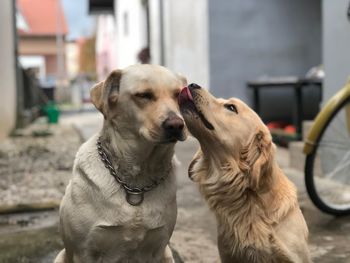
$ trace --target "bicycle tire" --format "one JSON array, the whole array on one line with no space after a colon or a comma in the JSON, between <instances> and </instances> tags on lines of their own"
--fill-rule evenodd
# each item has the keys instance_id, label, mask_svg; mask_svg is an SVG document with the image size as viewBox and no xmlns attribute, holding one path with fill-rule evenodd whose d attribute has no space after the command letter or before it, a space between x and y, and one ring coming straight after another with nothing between
<instances>
[{"instance_id":1,"label":"bicycle tire","mask_svg":"<svg viewBox=\"0 0 350 263\"><path fill-rule=\"evenodd\" d=\"M338 216L350 215L350 206L346 209L338 209L330 206L325 202L322 199L318 194L315 186L314 173L314 165L316 154L317 156L318 145L331 121L335 118L337 114L346 104L350 102L350 97L348 97L335 109L331 116L327 121L325 126L322 129L319 136L316 141L314 148L311 153L306 156L305 167L305 183L307 192L311 200L315 206L323 212L331 215Z\"/></svg>"}]
</instances>

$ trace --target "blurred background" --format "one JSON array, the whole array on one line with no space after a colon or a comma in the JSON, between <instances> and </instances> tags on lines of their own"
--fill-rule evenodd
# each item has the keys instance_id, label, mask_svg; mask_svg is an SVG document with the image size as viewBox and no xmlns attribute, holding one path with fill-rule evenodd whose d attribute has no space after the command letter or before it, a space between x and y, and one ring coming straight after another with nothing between
<instances>
[{"instance_id":1,"label":"blurred background","mask_svg":"<svg viewBox=\"0 0 350 263\"><path fill-rule=\"evenodd\" d=\"M263 1L215 0L20 0L0 0L0 191L0 233L6 233L7 237L0 241L0 262L48 262L62 245L57 237L57 211L36 213L57 207L69 177L75 152L81 143L99 129L102 119L89 100L89 90L96 82L104 79L114 69L138 63L161 64L187 77L189 83L194 82L209 89L214 95L221 97L238 97L255 109L271 130L275 140L280 146L281 165L301 174L303 169L302 141L321 106L346 83L350 72L350 24L348 18L349 0L267 0ZM198 195L187 196L191 191L186 180L180 183L179 211L184 221L175 234L174 246L187 262L215 262L217 254L215 246L215 230L203 230L208 222L215 224ZM329 260L316 262L334 262L331 255L343 255L344 262L350 262L348 256L337 252L328 243L337 239L324 230L329 222L327 218L316 226L311 239L314 259L319 259L329 254ZM202 215L203 221L197 230L193 226L186 229L187 219L196 213ZM186 153L189 160L196 146L194 142L191 147L177 149ZM178 239L192 244L196 252L188 252ZM337 242L345 244L348 240L339 228ZM190 232L202 237L201 242L190 243ZM193 207L180 207L189 199L193 200ZM29 241L41 235L35 246ZM42 248L49 241L51 248L46 251ZM32 227L44 230L39 233L33 231ZM295 180L300 183L303 179L301 175ZM48 176L48 171L55 176Z\"/></svg>"},{"instance_id":2,"label":"blurred background","mask_svg":"<svg viewBox=\"0 0 350 263\"><path fill-rule=\"evenodd\" d=\"M348 68L345 63L350 57L347 48L350 42L348 21L346 15L348 1L309 0L283 1L278 0L241 2L220 0L216 1L196 0L192 1L150 0L119 1L109 0L61 0L22 0L14 1L6 0L1 2L1 39L3 46L0 54L2 87L0 137L4 137L15 127L20 127L31 121L40 113L37 106L52 100L61 105L61 109L88 107L89 89L94 82L104 79L111 70L137 63L147 63L160 64L185 75L188 79L210 89L215 95L225 97L236 96L255 107L266 123L271 123L271 127L285 129L295 137L301 138L301 121L313 119L319 109L320 102L330 97L347 80ZM295 110L295 91L289 87L295 82L306 77L318 78L302 91L300 103L302 110ZM268 84L275 81L285 83L285 88L271 89L255 92L254 84Z\"/></svg>"}]
</instances>

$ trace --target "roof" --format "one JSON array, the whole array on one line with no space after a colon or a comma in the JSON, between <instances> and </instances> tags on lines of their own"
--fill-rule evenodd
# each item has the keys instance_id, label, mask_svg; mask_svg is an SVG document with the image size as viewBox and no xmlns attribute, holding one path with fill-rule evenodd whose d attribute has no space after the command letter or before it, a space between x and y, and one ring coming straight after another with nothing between
<instances>
[{"instance_id":1,"label":"roof","mask_svg":"<svg viewBox=\"0 0 350 263\"><path fill-rule=\"evenodd\" d=\"M17 3L18 10L22 15L25 21L28 26L28 30L19 29L20 35L38 35L36 36L45 35L56 35L56 32L60 32L64 34L68 34L68 28L65 19L64 13L61 4L60 0L18 0Z\"/></svg>"}]
</instances>

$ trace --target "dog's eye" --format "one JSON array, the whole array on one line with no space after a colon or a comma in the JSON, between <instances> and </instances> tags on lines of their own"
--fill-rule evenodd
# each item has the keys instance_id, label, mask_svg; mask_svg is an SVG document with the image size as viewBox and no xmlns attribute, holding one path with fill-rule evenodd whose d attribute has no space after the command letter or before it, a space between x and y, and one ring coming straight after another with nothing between
<instances>
[{"instance_id":1,"label":"dog's eye","mask_svg":"<svg viewBox=\"0 0 350 263\"><path fill-rule=\"evenodd\" d=\"M231 111L236 113L237 115L238 113L238 111L235 105L231 104L225 104L225 106L224 104L225 108Z\"/></svg>"},{"instance_id":2,"label":"dog's eye","mask_svg":"<svg viewBox=\"0 0 350 263\"><path fill-rule=\"evenodd\" d=\"M174 94L175 99L177 99L180 93L180 91L176 91Z\"/></svg>"},{"instance_id":3,"label":"dog's eye","mask_svg":"<svg viewBox=\"0 0 350 263\"><path fill-rule=\"evenodd\" d=\"M135 96L136 97L143 99L151 100L154 99L154 95L150 92L144 92L142 93L136 93Z\"/></svg>"}]
</instances>

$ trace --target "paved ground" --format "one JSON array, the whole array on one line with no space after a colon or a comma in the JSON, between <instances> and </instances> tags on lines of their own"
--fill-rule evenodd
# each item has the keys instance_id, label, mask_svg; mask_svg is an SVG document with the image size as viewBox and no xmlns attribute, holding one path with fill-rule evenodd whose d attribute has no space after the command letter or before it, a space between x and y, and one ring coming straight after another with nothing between
<instances>
[{"instance_id":1,"label":"paved ground","mask_svg":"<svg viewBox=\"0 0 350 263\"><path fill-rule=\"evenodd\" d=\"M191 182L187 176L187 170L188 164L192 157L198 146L194 139L190 139L183 143L178 143L176 147L176 154L181 163L178 172L178 215L177 224L170 244L176 249L185 262L193 262L210 263L219 262L216 244L216 227L214 218L199 194L196 185ZM288 150L278 148L277 155L278 162L288 176L298 186L300 204L310 230L310 248L314 262L327 263L335 262L339 263L350 262L350 248L349 244L350 238L350 217L336 218L321 213L311 204L306 194L303 180L303 176L300 172L288 168L289 158ZM84 138L89 137L101 127L102 118L99 114L92 112L77 115L63 116L62 122L74 124L81 131ZM47 213L48 220L52 224L40 232L44 237L40 239L51 243L52 251L45 251L45 257L37 261L11 261L14 262L50 262L50 261L60 245L59 239L57 237L57 214L53 213ZM23 241L23 235L19 235L16 240ZM32 238L31 234L27 232L25 238ZM0 252L3 245L0 241ZM40 243L36 248L40 248ZM40 218L36 221L40 222ZM52 238L46 241L51 236Z\"/></svg>"}]
</instances>

